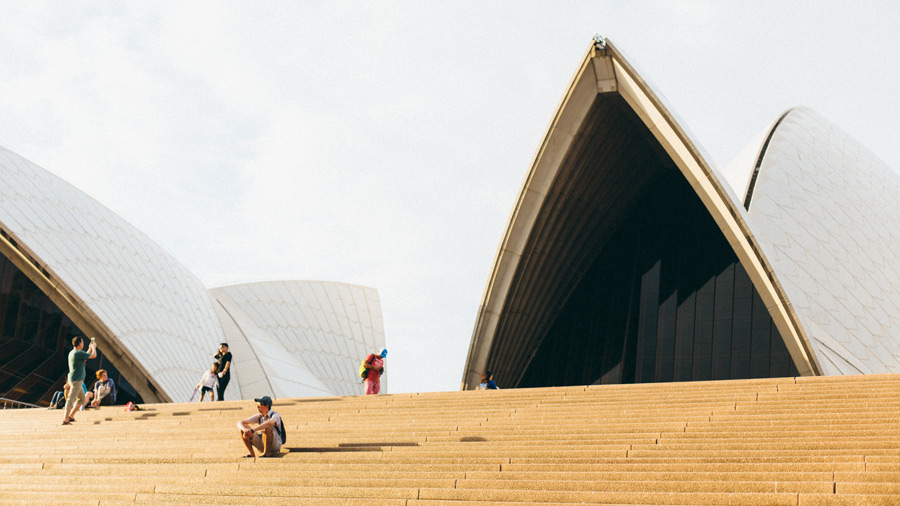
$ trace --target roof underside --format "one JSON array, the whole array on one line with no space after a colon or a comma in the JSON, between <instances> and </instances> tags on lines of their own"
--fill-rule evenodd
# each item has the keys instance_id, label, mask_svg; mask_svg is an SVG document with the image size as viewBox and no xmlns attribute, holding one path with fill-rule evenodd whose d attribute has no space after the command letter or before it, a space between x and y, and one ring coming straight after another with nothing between
<instances>
[{"instance_id":1,"label":"roof underside","mask_svg":"<svg viewBox=\"0 0 900 506\"><path fill-rule=\"evenodd\" d=\"M781 333L800 374L815 374L819 369L793 313L762 253L756 247L739 200L728 190L662 101L610 44L590 48L550 126L521 191L487 285L473 335L463 379L463 388L473 388L485 367L521 372L531 359L548 328L592 261L644 191L673 170L681 173L703 203L746 270Z\"/></svg>"},{"instance_id":2,"label":"roof underside","mask_svg":"<svg viewBox=\"0 0 900 506\"><path fill-rule=\"evenodd\" d=\"M663 174L678 170L637 116L617 93L597 94L579 130L579 134L557 173L521 258L517 275L513 280L496 333L497 345L491 351L488 362L493 371L523 371L555 317L599 252L642 193ZM514 336L528 336L520 340Z\"/></svg>"}]
</instances>

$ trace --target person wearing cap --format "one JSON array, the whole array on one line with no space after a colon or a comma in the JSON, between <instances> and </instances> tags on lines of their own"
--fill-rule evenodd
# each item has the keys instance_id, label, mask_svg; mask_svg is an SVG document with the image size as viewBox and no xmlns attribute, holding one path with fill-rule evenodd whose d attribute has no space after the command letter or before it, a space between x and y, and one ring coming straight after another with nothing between
<instances>
[{"instance_id":1,"label":"person wearing cap","mask_svg":"<svg viewBox=\"0 0 900 506\"><path fill-rule=\"evenodd\" d=\"M283 442L283 423L279 414L272 410L272 399L268 396L254 399L257 404L258 413L245 420L239 421L237 425L241 432L241 438L249 453L244 458L256 458L254 447L261 452L263 457L272 457L279 453Z\"/></svg>"},{"instance_id":2,"label":"person wearing cap","mask_svg":"<svg viewBox=\"0 0 900 506\"><path fill-rule=\"evenodd\" d=\"M381 350L379 354L370 354L365 361L364 366L367 371L365 379L366 395L375 395L379 393L380 389L380 378L384 371L384 364L387 354L387 348Z\"/></svg>"}]
</instances>

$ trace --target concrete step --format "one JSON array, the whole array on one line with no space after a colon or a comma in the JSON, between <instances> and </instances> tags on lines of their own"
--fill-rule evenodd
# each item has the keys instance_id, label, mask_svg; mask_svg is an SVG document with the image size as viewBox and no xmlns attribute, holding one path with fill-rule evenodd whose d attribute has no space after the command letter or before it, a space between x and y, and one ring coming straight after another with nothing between
<instances>
[{"instance_id":1,"label":"concrete step","mask_svg":"<svg viewBox=\"0 0 900 506\"><path fill-rule=\"evenodd\" d=\"M464 505L635 504L653 505L784 504L799 505L900 504L900 375L842 378L796 378L641 385L615 385L474 392L450 392L308 399L278 399L275 406L286 422L289 438L279 459L240 459L244 452L234 423L256 411L251 401L156 405L125 413L118 406L82 412L73 426L59 426L61 411L24 409L13 416L0 412L0 434L6 447L0 457L0 504L53 504L61 490L79 504L260 504L311 504L315 505L394 504L408 506ZM104 475L105 486L92 495L83 495L82 486L92 475Z\"/></svg>"}]
</instances>

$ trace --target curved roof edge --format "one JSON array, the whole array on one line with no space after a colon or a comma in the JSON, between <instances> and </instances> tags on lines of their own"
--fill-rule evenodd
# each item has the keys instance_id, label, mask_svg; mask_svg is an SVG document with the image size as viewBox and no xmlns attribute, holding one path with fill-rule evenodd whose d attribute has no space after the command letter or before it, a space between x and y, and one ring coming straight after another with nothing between
<instances>
[{"instance_id":1,"label":"curved roof edge","mask_svg":"<svg viewBox=\"0 0 900 506\"><path fill-rule=\"evenodd\" d=\"M640 118L682 173L710 213L747 272L769 311L801 375L822 374L809 341L763 253L757 248L742 206L727 184L723 184L699 148L668 107L612 43L601 39L590 46L576 72L550 124L524 181L496 255L494 264L483 295L470 344L461 385L462 389L473 388L479 381L488 359L505 301L529 237L560 164L573 142L595 96L601 93L618 93Z\"/></svg>"},{"instance_id":2,"label":"curved roof edge","mask_svg":"<svg viewBox=\"0 0 900 506\"><path fill-rule=\"evenodd\" d=\"M742 203L745 210L749 209L750 202L757 175L769 143L776 129L783 120L793 109L788 109L775 120L770 123L762 130L736 155L732 159L722 172L724 178Z\"/></svg>"}]
</instances>

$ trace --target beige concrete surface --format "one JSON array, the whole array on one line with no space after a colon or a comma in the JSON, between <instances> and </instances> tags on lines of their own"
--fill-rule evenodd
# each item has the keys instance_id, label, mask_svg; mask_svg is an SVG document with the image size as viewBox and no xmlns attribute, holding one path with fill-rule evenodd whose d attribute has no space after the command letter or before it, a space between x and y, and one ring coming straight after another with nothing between
<instances>
[{"instance_id":1,"label":"beige concrete surface","mask_svg":"<svg viewBox=\"0 0 900 506\"><path fill-rule=\"evenodd\" d=\"M72 426L60 426L61 412L47 409L0 411L0 436L6 445L0 456L0 506L58 504L107 504L352 505L371 504L418 506L591 504L817 506L900 503L900 397L900 376L879 376L638 385L392 395L387 396L276 400L275 409L284 416L289 438L278 458L245 459L234 423L256 410L251 402L146 405L140 412L123 412L119 406L80 413Z\"/></svg>"}]
</instances>

